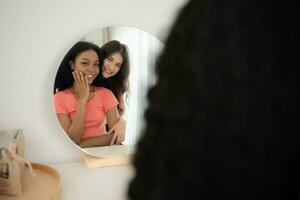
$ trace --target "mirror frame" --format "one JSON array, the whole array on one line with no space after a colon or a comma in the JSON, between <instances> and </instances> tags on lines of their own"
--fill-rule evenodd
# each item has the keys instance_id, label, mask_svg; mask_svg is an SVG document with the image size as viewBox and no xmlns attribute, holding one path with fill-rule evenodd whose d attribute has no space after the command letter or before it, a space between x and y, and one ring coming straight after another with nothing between
<instances>
[{"instance_id":1,"label":"mirror frame","mask_svg":"<svg viewBox=\"0 0 300 200\"><path fill-rule=\"evenodd\" d=\"M133 144L122 145L114 146L106 146L96 147L100 150L100 153L92 153L86 150L90 148L82 148L73 141L63 129L59 122L57 117L56 117L59 125L63 133L72 143L74 145L86 154L84 158L85 162L88 167L99 167L126 164L130 163L132 155L134 155L134 151L138 138L137 138ZM161 44L159 52L156 55L152 60L152 76L155 76L154 69L155 64L158 57L162 49L164 44L157 38L149 33L145 31L135 27L124 25L119 26L113 25L115 26L109 26L98 29L90 32L84 37L77 41L84 41L91 42L95 44L101 48L101 46L96 42L86 38L90 35L100 31L104 31L106 29L118 27L125 28L134 29L140 32L148 35L154 38L157 42ZM117 40L123 43L127 44L121 40L113 38L101 44L102 45L109 41L113 40ZM146 106L144 104L144 109L141 111L144 115L144 110ZM54 109L54 113L56 116L55 107ZM146 91L144 97L146 99ZM129 51L130 53L130 47L128 47ZM142 128L138 131L141 132ZM149 87L152 85L148 85L148 89ZM154 80L152 84L154 84Z\"/></svg>"}]
</instances>

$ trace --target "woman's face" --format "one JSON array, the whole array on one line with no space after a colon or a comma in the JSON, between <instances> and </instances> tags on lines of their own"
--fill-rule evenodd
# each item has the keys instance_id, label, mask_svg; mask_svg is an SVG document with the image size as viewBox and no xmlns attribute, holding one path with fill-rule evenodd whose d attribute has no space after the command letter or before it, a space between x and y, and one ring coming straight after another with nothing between
<instances>
[{"instance_id":1,"label":"woman's face","mask_svg":"<svg viewBox=\"0 0 300 200\"><path fill-rule=\"evenodd\" d=\"M104 61L102 69L102 76L105 78L109 78L117 74L121 68L123 63L123 58L120 53L115 53L111 55L104 59Z\"/></svg>"},{"instance_id":2,"label":"woman's face","mask_svg":"<svg viewBox=\"0 0 300 200\"><path fill-rule=\"evenodd\" d=\"M87 78L89 84L91 84L97 76L99 73L99 58L97 53L93 50L88 50L81 52L75 59L75 63L71 62L71 68L80 72Z\"/></svg>"}]
</instances>

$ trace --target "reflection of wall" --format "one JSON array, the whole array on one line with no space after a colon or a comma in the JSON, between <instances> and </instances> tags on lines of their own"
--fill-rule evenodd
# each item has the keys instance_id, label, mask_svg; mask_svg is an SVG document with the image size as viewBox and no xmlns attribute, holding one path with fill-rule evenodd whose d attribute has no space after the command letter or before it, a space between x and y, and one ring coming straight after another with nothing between
<instances>
[{"instance_id":1,"label":"reflection of wall","mask_svg":"<svg viewBox=\"0 0 300 200\"><path fill-rule=\"evenodd\" d=\"M85 37L82 38L81 41L86 41L91 42L99 46L100 48L104 43L105 42L103 36L104 38L104 34L101 28L101 31L93 31L85 36Z\"/></svg>"},{"instance_id":2,"label":"reflection of wall","mask_svg":"<svg viewBox=\"0 0 300 200\"><path fill-rule=\"evenodd\" d=\"M93 30L112 25L127 25L137 27L147 31L162 40L174 18L177 8L187 0L166 0L162 1L156 0L151 1L145 0L132 0L128 1L118 0L101 1L91 0L79 1L55 0L49 1L29 0L25 1L9 0L0 0L0 7L0 96L0 129L16 128L24 128L26 143L25 156L31 161L53 163L80 160L83 154L68 141L63 134L55 116L52 104L52 94L54 78L58 66L67 50L78 40Z\"/></svg>"}]
</instances>

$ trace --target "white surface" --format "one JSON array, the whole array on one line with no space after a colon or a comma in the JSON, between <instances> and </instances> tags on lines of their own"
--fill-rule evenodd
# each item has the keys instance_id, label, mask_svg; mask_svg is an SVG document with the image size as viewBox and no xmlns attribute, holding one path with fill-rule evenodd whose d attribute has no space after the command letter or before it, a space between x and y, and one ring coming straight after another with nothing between
<instances>
[{"instance_id":1,"label":"white surface","mask_svg":"<svg viewBox=\"0 0 300 200\"><path fill-rule=\"evenodd\" d=\"M93 200L97 199L108 200L123 200L127 199L127 194L128 184L131 179L133 175L133 170L131 165L124 165L112 167L102 168L87 168L83 162L74 162L70 163L51 165L51 166L58 170L61 176L62 184L62 191L61 200Z\"/></svg>"},{"instance_id":2,"label":"white surface","mask_svg":"<svg viewBox=\"0 0 300 200\"><path fill-rule=\"evenodd\" d=\"M187 0L86 0L53 0L49 1L41 0L0 0L0 95L0 129L23 128L25 137L25 157L32 162L51 163L61 163L81 160L84 153L74 146L71 141L66 139L54 113L52 101L52 93L55 74L58 67L67 50L77 41L93 30L112 25L126 25L135 27L148 32L163 41L178 10Z\"/></svg>"}]
</instances>

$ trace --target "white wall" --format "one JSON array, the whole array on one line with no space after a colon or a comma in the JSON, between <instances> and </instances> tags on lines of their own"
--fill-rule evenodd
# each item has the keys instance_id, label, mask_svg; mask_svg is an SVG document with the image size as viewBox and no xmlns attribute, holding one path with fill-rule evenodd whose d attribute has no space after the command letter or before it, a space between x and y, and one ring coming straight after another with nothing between
<instances>
[{"instance_id":1,"label":"white wall","mask_svg":"<svg viewBox=\"0 0 300 200\"><path fill-rule=\"evenodd\" d=\"M136 27L149 32L163 41L179 9L187 0L68 0L0 0L0 125L0 129L23 128L26 142L25 157L32 162L40 162L52 164L71 161L81 160L84 154L67 139L59 125L54 112L52 101L52 94L54 79L58 66L67 50L78 40L91 31L111 25L126 25Z\"/></svg>"}]
</instances>

